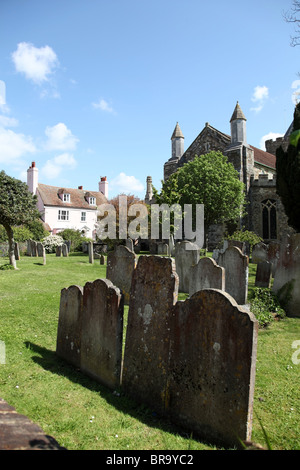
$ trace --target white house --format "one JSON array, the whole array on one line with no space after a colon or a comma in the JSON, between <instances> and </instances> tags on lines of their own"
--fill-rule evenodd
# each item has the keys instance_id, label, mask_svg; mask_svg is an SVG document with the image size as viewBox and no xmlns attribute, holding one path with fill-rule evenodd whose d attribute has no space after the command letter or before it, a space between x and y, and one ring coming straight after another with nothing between
<instances>
[{"instance_id":1,"label":"white house","mask_svg":"<svg viewBox=\"0 0 300 470\"><path fill-rule=\"evenodd\" d=\"M76 189L58 187L42 184L38 182L38 169L33 161L27 172L27 185L30 191L38 198L37 205L41 218L46 225L47 229L53 234L57 234L65 229L69 228L81 231L83 235L94 239L97 219L97 206L107 202L108 192L108 183L106 177L101 177L99 184L99 191L85 191L81 185Z\"/></svg>"}]
</instances>

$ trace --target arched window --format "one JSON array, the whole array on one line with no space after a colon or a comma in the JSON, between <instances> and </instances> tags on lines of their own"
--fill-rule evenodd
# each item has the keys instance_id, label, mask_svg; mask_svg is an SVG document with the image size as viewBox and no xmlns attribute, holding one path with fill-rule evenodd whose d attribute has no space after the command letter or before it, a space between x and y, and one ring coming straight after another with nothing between
<instances>
[{"instance_id":1,"label":"arched window","mask_svg":"<svg viewBox=\"0 0 300 470\"><path fill-rule=\"evenodd\" d=\"M261 202L262 208L262 226L263 238L268 240L277 238L277 226L276 205L276 201L272 199L267 199Z\"/></svg>"}]
</instances>

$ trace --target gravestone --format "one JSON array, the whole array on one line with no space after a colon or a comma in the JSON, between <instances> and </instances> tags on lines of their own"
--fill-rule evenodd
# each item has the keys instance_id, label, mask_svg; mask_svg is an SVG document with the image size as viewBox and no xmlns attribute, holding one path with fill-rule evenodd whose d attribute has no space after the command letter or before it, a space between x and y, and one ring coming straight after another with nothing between
<instances>
[{"instance_id":1,"label":"gravestone","mask_svg":"<svg viewBox=\"0 0 300 470\"><path fill-rule=\"evenodd\" d=\"M89 259L89 263L93 264L94 260L94 259L93 242L89 242L88 245L88 251Z\"/></svg>"},{"instance_id":2,"label":"gravestone","mask_svg":"<svg viewBox=\"0 0 300 470\"><path fill-rule=\"evenodd\" d=\"M157 249L157 254L160 255L169 255L169 248L168 244L164 243L159 243Z\"/></svg>"},{"instance_id":3,"label":"gravestone","mask_svg":"<svg viewBox=\"0 0 300 470\"><path fill-rule=\"evenodd\" d=\"M122 386L125 392L139 402L143 403L160 413L164 413L168 396L168 370L171 321L173 306L177 299L178 287L178 278L175 268L174 262L171 258L152 256L140 256L133 275L128 317L122 381Z\"/></svg>"},{"instance_id":4,"label":"gravestone","mask_svg":"<svg viewBox=\"0 0 300 470\"><path fill-rule=\"evenodd\" d=\"M255 284L256 287L261 287L270 288L271 284L272 272L272 264L268 261L260 261L257 265Z\"/></svg>"},{"instance_id":5,"label":"gravestone","mask_svg":"<svg viewBox=\"0 0 300 470\"><path fill-rule=\"evenodd\" d=\"M33 240L30 240L30 249L31 255L32 257L36 257L38 256L37 247L37 242Z\"/></svg>"},{"instance_id":6,"label":"gravestone","mask_svg":"<svg viewBox=\"0 0 300 470\"><path fill-rule=\"evenodd\" d=\"M258 262L268 260L268 246L262 242L258 242L260 243L255 244L252 251L252 263L257 264Z\"/></svg>"},{"instance_id":7,"label":"gravestone","mask_svg":"<svg viewBox=\"0 0 300 470\"><path fill-rule=\"evenodd\" d=\"M42 243L41 242L37 242L37 253L39 257L43 257L43 251L44 247Z\"/></svg>"},{"instance_id":8,"label":"gravestone","mask_svg":"<svg viewBox=\"0 0 300 470\"><path fill-rule=\"evenodd\" d=\"M68 288L62 289L61 292L59 314L56 350L57 355L76 367L80 368L81 354L81 339L82 317L83 288L79 286L73 285Z\"/></svg>"},{"instance_id":9,"label":"gravestone","mask_svg":"<svg viewBox=\"0 0 300 470\"><path fill-rule=\"evenodd\" d=\"M300 283L300 233L296 233L288 238L286 243L282 243L280 250L277 266L274 278L273 289L283 304L287 315L291 316L300 317L300 291L299 287Z\"/></svg>"},{"instance_id":10,"label":"gravestone","mask_svg":"<svg viewBox=\"0 0 300 470\"><path fill-rule=\"evenodd\" d=\"M170 377L168 382L169 404L169 411L173 421L209 441L220 442L232 446L240 446L240 440L251 440L251 434L258 328L258 324L253 314L248 312L241 307L226 293L213 289L198 291L189 299L177 303L174 310L170 359Z\"/></svg>"},{"instance_id":11,"label":"gravestone","mask_svg":"<svg viewBox=\"0 0 300 470\"><path fill-rule=\"evenodd\" d=\"M211 258L201 258L196 265L192 266L190 274L189 291L189 295L192 296L197 291L209 288L213 288L223 290L225 290L225 269L217 265L216 261Z\"/></svg>"},{"instance_id":12,"label":"gravestone","mask_svg":"<svg viewBox=\"0 0 300 470\"><path fill-rule=\"evenodd\" d=\"M219 265L225 268L225 288L226 292L230 294L236 301L240 305L245 304L247 300L248 286L248 266L249 260L247 256L242 254L241 250L234 246L229 246L224 253L220 254L218 261Z\"/></svg>"},{"instance_id":13,"label":"gravestone","mask_svg":"<svg viewBox=\"0 0 300 470\"><path fill-rule=\"evenodd\" d=\"M66 243L65 242L62 246L62 254L64 257L68 257L68 248Z\"/></svg>"},{"instance_id":14,"label":"gravestone","mask_svg":"<svg viewBox=\"0 0 300 470\"><path fill-rule=\"evenodd\" d=\"M136 266L136 257L135 253L131 251L125 246L120 245L115 248L114 252L109 252L107 258L107 263L106 278L110 280L113 284L121 290L124 295L124 303L127 304L129 303L130 292L132 275Z\"/></svg>"},{"instance_id":15,"label":"gravestone","mask_svg":"<svg viewBox=\"0 0 300 470\"><path fill-rule=\"evenodd\" d=\"M274 241L270 241L268 248L268 254L267 258L268 260L272 265L272 276L274 277L276 270L278 262L280 252L280 248L281 244L278 242Z\"/></svg>"},{"instance_id":16,"label":"gravestone","mask_svg":"<svg viewBox=\"0 0 300 470\"><path fill-rule=\"evenodd\" d=\"M123 324L123 300L119 289L114 286L108 279L98 279L93 282L87 282L84 287L83 292L82 322L81 335L81 358L80 369L86 374L110 388L114 389L120 385L122 354Z\"/></svg>"},{"instance_id":17,"label":"gravestone","mask_svg":"<svg viewBox=\"0 0 300 470\"><path fill-rule=\"evenodd\" d=\"M101 253L99 258L100 260L100 265L105 265L105 259L106 259L104 255L102 254Z\"/></svg>"},{"instance_id":18,"label":"gravestone","mask_svg":"<svg viewBox=\"0 0 300 470\"><path fill-rule=\"evenodd\" d=\"M175 255L176 271L178 275L179 279L179 291L189 293L189 285L191 270L192 266L197 264L199 260L199 250L197 245L189 241L184 240L175 244Z\"/></svg>"},{"instance_id":19,"label":"gravestone","mask_svg":"<svg viewBox=\"0 0 300 470\"><path fill-rule=\"evenodd\" d=\"M62 255L62 246L60 245L59 244L56 248L56 255L57 257L61 257Z\"/></svg>"}]
</instances>

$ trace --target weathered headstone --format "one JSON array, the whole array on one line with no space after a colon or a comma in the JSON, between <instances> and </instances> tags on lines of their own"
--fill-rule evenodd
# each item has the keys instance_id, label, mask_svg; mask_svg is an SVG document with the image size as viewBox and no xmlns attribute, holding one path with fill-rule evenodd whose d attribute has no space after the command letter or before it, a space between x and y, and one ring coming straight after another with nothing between
<instances>
[{"instance_id":1,"label":"weathered headstone","mask_svg":"<svg viewBox=\"0 0 300 470\"><path fill-rule=\"evenodd\" d=\"M196 265L192 266L190 274L189 291L190 296L196 292L200 290L211 288L225 290L225 269L217 265L216 261L211 258L201 258Z\"/></svg>"},{"instance_id":2,"label":"weathered headstone","mask_svg":"<svg viewBox=\"0 0 300 470\"><path fill-rule=\"evenodd\" d=\"M94 259L93 242L89 242L88 245L88 251L89 259L89 263L93 264L94 260Z\"/></svg>"},{"instance_id":3,"label":"weathered headstone","mask_svg":"<svg viewBox=\"0 0 300 470\"><path fill-rule=\"evenodd\" d=\"M81 339L82 317L82 311L83 289L79 286L73 285L68 288L62 289L61 293L58 326L56 351L57 355L76 367L80 367L81 355Z\"/></svg>"},{"instance_id":4,"label":"weathered headstone","mask_svg":"<svg viewBox=\"0 0 300 470\"><path fill-rule=\"evenodd\" d=\"M171 321L173 306L177 299L178 287L178 278L172 258L152 256L141 256L133 275L130 302L129 307L122 382L123 390L137 400L145 404L158 412L163 413L168 401L168 370Z\"/></svg>"},{"instance_id":5,"label":"weathered headstone","mask_svg":"<svg viewBox=\"0 0 300 470\"><path fill-rule=\"evenodd\" d=\"M164 243L159 243L157 249L157 254L160 255L169 255L169 248L168 244Z\"/></svg>"},{"instance_id":6,"label":"weathered headstone","mask_svg":"<svg viewBox=\"0 0 300 470\"><path fill-rule=\"evenodd\" d=\"M37 257L38 255L37 246L37 242L33 240L30 240L31 248L31 256L33 257Z\"/></svg>"},{"instance_id":7,"label":"weathered headstone","mask_svg":"<svg viewBox=\"0 0 300 470\"><path fill-rule=\"evenodd\" d=\"M296 233L288 238L287 243L282 243L274 279L273 290L277 295L283 304L286 311L287 315L292 316L300 317L300 291L299 287L300 285L300 233Z\"/></svg>"},{"instance_id":8,"label":"weathered headstone","mask_svg":"<svg viewBox=\"0 0 300 470\"><path fill-rule=\"evenodd\" d=\"M268 246L262 242L258 242L260 243L255 244L252 251L252 263L253 263L257 264L258 262L268 260Z\"/></svg>"},{"instance_id":9,"label":"weathered headstone","mask_svg":"<svg viewBox=\"0 0 300 470\"><path fill-rule=\"evenodd\" d=\"M192 266L197 264L199 260L199 250L197 245L189 241L184 240L175 244L175 255L176 271L179 277L179 291L189 293L189 283L191 271Z\"/></svg>"},{"instance_id":10,"label":"weathered headstone","mask_svg":"<svg viewBox=\"0 0 300 470\"><path fill-rule=\"evenodd\" d=\"M272 266L270 262L268 261L261 261L257 263L257 268L256 272L255 285L257 287L263 287L270 288L271 284L272 272Z\"/></svg>"},{"instance_id":11,"label":"weathered headstone","mask_svg":"<svg viewBox=\"0 0 300 470\"><path fill-rule=\"evenodd\" d=\"M37 242L37 252L39 257L43 257L43 249L44 247L42 243L41 242Z\"/></svg>"},{"instance_id":12,"label":"weathered headstone","mask_svg":"<svg viewBox=\"0 0 300 470\"><path fill-rule=\"evenodd\" d=\"M248 266L249 260L247 256L242 254L241 250L235 246L227 247L227 250L219 256L218 263L221 266L225 268L225 288L226 292L230 294L236 301L240 305L245 304L247 300L248 288Z\"/></svg>"},{"instance_id":13,"label":"weathered headstone","mask_svg":"<svg viewBox=\"0 0 300 470\"><path fill-rule=\"evenodd\" d=\"M31 256L31 240L27 240L27 250L26 252L27 256Z\"/></svg>"},{"instance_id":14,"label":"weathered headstone","mask_svg":"<svg viewBox=\"0 0 300 470\"><path fill-rule=\"evenodd\" d=\"M124 295L124 303L127 304L129 303L130 292L132 275L136 266L136 258L135 253L131 251L125 246L120 245L115 248L114 252L109 252L107 258L107 263L106 278L112 281L112 283L120 289Z\"/></svg>"},{"instance_id":15,"label":"weathered headstone","mask_svg":"<svg viewBox=\"0 0 300 470\"><path fill-rule=\"evenodd\" d=\"M227 294L217 290L211 289L198 292L185 301L176 303L173 319L171 348L170 375L168 383L169 411L173 421L210 441L221 442L231 446L240 446L240 441L251 439L252 418L258 327L255 317L241 307Z\"/></svg>"},{"instance_id":16,"label":"weathered headstone","mask_svg":"<svg viewBox=\"0 0 300 470\"><path fill-rule=\"evenodd\" d=\"M122 354L123 324L123 300L119 289L114 286L108 279L98 279L93 282L89 282L85 284L83 291L82 325L81 340L81 363L80 367L83 372L105 385L114 389L120 385Z\"/></svg>"},{"instance_id":17,"label":"weathered headstone","mask_svg":"<svg viewBox=\"0 0 300 470\"><path fill-rule=\"evenodd\" d=\"M100 263L101 265L105 265L106 258L105 257L103 254L100 254L99 260L100 258Z\"/></svg>"},{"instance_id":18,"label":"weathered headstone","mask_svg":"<svg viewBox=\"0 0 300 470\"><path fill-rule=\"evenodd\" d=\"M56 255L57 257L61 257L62 255L62 246L60 245L59 244L56 248Z\"/></svg>"},{"instance_id":19,"label":"weathered headstone","mask_svg":"<svg viewBox=\"0 0 300 470\"><path fill-rule=\"evenodd\" d=\"M62 246L62 254L64 257L68 257L68 248L66 243L65 242Z\"/></svg>"},{"instance_id":20,"label":"weathered headstone","mask_svg":"<svg viewBox=\"0 0 300 470\"><path fill-rule=\"evenodd\" d=\"M274 241L270 241L268 248L268 254L267 258L268 260L272 265L272 276L274 277L276 270L278 262L280 252L280 248L281 244L278 242Z\"/></svg>"}]
</instances>

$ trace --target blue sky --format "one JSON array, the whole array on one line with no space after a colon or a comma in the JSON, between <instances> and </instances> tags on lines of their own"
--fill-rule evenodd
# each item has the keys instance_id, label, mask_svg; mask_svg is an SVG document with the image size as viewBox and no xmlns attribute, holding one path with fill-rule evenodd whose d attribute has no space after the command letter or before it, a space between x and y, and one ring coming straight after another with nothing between
<instances>
[{"instance_id":1,"label":"blue sky","mask_svg":"<svg viewBox=\"0 0 300 470\"><path fill-rule=\"evenodd\" d=\"M291 7L293 0L215 0L211 2L195 0L0 0L0 166L8 174L25 181L27 169L34 160L39 170L39 181L45 184L75 188L80 185L89 190L97 190L100 176L108 176L110 198L124 191L144 198L146 177L152 176L154 186L159 189L165 163L171 156L171 135L178 120L185 138L185 150L208 122L222 132L230 133L229 121L238 100L247 120L247 142L260 148L264 138L284 134L292 120L296 95L300 90L300 49L289 46L294 25L284 22L283 13Z\"/></svg>"}]
</instances>

